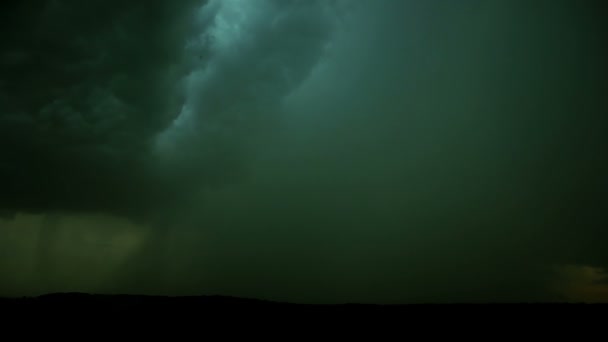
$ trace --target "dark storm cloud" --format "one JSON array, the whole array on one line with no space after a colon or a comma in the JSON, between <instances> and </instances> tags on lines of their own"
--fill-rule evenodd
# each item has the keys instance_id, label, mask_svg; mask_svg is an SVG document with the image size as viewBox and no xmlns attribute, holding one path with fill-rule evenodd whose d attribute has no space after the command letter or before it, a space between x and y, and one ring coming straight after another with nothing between
<instances>
[{"instance_id":1,"label":"dark storm cloud","mask_svg":"<svg viewBox=\"0 0 608 342\"><path fill-rule=\"evenodd\" d=\"M279 1L258 1L255 5L239 1L211 1L204 7L202 1L152 1L135 5L121 1L58 1L15 2L3 4L2 51L0 55L0 143L2 188L0 206L4 212L27 211L87 211L126 215L140 215L160 204L168 206L193 188L227 178L239 167L240 144L252 128L237 121L254 120L262 114L261 104L268 113L288 89L303 78L319 53L329 31L319 14L323 7L319 2ZM188 122L189 136L171 137L172 151L157 151L159 135L170 130L173 119L185 121L180 114L184 109L197 118Z\"/></svg>"},{"instance_id":2,"label":"dark storm cloud","mask_svg":"<svg viewBox=\"0 0 608 342\"><path fill-rule=\"evenodd\" d=\"M351 1L211 0L204 6L158 1L146 6L109 2L19 2L4 21L0 84L1 174L0 208L9 214L23 210L96 211L116 215L151 214L153 225L132 226L115 218L32 215L18 214L13 220L0 218L1 246L19 258L0 260L0 274L5 276L27 264L18 281L4 281L6 293L31 285L37 271L48 269L38 283L68 286L79 282L64 275L71 266L83 271L81 282L120 292L178 294L224 294L304 302L522 301L555 299L556 291L567 297L605 295L606 252L608 147L606 22L600 1ZM83 253L93 263L108 251L104 274L97 275L71 257ZM100 244L82 243L89 236ZM594 265L562 268L558 265Z\"/></svg>"},{"instance_id":3,"label":"dark storm cloud","mask_svg":"<svg viewBox=\"0 0 608 342\"><path fill-rule=\"evenodd\" d=\"M136 203L145 199L148 191L144 163L151 139L174 115L179 99L175 84L183 72L179 66L184 38L189 28L187 24L193 1L182 1L178 6L164 0L133 4L117 1L25 1L3 4L3 19L1 63L0 118L2 166L0 170L3 190L0 196L0 206L7 210L44 211L48 210L127 211L134 210Z\"/></svg>"}]
</instances>

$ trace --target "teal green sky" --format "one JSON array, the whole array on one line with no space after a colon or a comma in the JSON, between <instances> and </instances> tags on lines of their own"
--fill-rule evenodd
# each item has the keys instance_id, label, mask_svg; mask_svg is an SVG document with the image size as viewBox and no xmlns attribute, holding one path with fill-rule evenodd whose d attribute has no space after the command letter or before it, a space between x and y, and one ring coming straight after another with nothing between
<instances>
[{"instance_id":1,"label":"teal green sky","mask_svg":"<svg viewBox=\"0 0 608 342\"><path fill-rule=\"evenodd\" d=\"M0 15L0 296L21 296L64 291L177 295L229 295L308 303L368 302L375 303L552 301L608 301L608 153L608 52L605 10L600 1L465 0L461 1L265 0L155 0L136 5L122 1L3 1Z\"/></svg>"}]
</instances>

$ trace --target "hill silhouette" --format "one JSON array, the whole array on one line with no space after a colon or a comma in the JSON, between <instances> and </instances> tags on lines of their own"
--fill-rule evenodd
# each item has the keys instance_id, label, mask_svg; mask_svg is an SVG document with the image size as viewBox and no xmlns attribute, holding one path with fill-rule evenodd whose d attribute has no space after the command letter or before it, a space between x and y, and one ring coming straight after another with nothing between
<instances>
[{"instance_id":1,"label":"hill silhouette","mask_svg":"<svg viewBox=\"0 0 608 342\"><path fill-rule=\"evenodd\" d=\"M13 309L23 308L39 310L50 309L107 309L124 310L175 309L183 310L196 309L212 310L216 311L222 309L241 309L300 310L319 310L332 311L336 310L347 311L396 311L413 310L418 311L427 308L454 308L471 307L477 310L497 306L503 307L510 306L543 307L573 307L608 306L604 304L574 303L461 303L445 304L439 303L417 304L394 304L390 305L349 303L341 304L300 304L257 299L215 295L209 296L172 296L134 295L121 294L117 295L104 294L72 293L54 293L33 297L9 298L0 298L0 306L5 309L9 307Z\"/></svg>"},{"instance_id":2,"label":"hill silhouette","mask_svg":"<svg viewBox=\"0 0 608 342\"><path fill-rule=\"evenodd\" d=\"M57 326L68 329L75 326L95 328L127 327L148 330L164 329L177 324L181 329L218 328L229 322L229 329L222 328L223 333L246 333L250 331L248 327L255 323L256 329L275 331L280 327L296 325L303 330L319 323L326 327L340 327L348 329L364 328L379 323L384 326L401 327L424 326L430 322L444 322L453 324L460 320L471 322L491 321L495 324L506 324L515 316L520 323L537 325L539 317L553 322L560 321L569 324L579 321L591 322L604 315L597 315L596 311L605 312L608 305L602 304L565 303L501 304L417 304L395 305L351 304L325 305L284 303L263 300L222 296L197 296L175 297L136 295L104 295L80 293L58 293L34 297L12 298L0 298L0 315L21 323L34 320L59 322Z\"/></svg>"}]
</instances>

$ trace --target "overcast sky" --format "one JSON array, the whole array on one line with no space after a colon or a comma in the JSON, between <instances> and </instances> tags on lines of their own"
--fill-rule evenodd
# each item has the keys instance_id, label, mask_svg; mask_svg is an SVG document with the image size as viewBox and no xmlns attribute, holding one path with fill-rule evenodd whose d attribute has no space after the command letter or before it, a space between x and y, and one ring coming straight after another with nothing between
<instances>
[{"instance_id":1,"label":"overcast sky","mask_svg":"<svg viewBox=\"0 0 608 342\"><path fill-rule=\"evenodd\" d=\"M379 303L582 300L608 300L608 152L608 50L603 1L445 0L151 0L142 3L110 0L14 0L0 4L0 296L33 295L61 291L179 295L227 295L311 303L367 302Z\"/></svg>"}]
</instances>

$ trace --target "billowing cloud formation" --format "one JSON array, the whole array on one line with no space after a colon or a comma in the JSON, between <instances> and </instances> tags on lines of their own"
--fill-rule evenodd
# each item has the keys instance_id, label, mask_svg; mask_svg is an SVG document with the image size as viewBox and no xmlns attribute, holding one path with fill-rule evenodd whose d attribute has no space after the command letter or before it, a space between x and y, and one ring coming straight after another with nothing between
<instances>
[{"instance_id":1,"label":"billowing cloud formation","mask_svg":"<svg viewBox=\"0 0 608 342\"><path fill-rule=\"evenodd\" d=\"M179 1L154 1L144 4L104 1L86 3L64 0L60 1L7 3L3 12L6 16L5 45L0 59L3 77L0 92L0 128L2 164L0 177L3 181L0 206L5 211L82 211L134 216L153 210L162 201L164 206L181 196L185 187L190 189L219 181L238 169L240 146L253 125L270 115L283 96L303 79L313 66L328 38L329 30L324 3L319 1Z\"/></svg>"},{"instance_id":2,"label":"billowing cloud formation","mask_svg":"<svg viewBox=\"0 0 608 342\"><path fill-rule=\"evenodd\" d=\"M167 1L154 1L144 4L128 4L118 1L96 1L85 4L77 1L27 1L3 3L3 24L2 75L0 120L2 165L0 169L3 189L0 201L2 209L12 211L45 211L49 210L126 212L135 209L134 205L146 198L150 189L145 186L148 177L143 166L150 141L159 130L166 126L179 104L179 95L174 86L181 76L182 41L189 28L187 24L188 12L194 2L183 1L181 6L169 6Z\"/></svg>"},{"instance_id":3,"label":"billowing cloud formation","mask_svg":"<svg viewBox=\"0 0 608 342\"><path fill-rule=\"evenodd\" d=\"M170 173L187 168L197 173L200 181L207 182L217 176L224 177L236 169L232 163L238 162L250 150L251 138L273 126L283 98L303 81L317 62L327 43L331 32L331 8L323 1L231 1L212 1L200 9L198 16L201 33L191 39L186 46L188 51L199 51L190 56L199 56L198 66L194 66L184 81L185 100L178 115L169 127L157 136L156 146L162 164Z\"/></svg>"}]
</instances>

